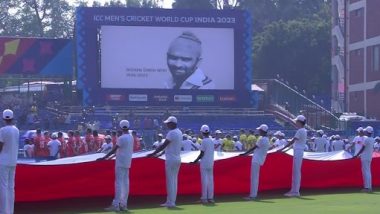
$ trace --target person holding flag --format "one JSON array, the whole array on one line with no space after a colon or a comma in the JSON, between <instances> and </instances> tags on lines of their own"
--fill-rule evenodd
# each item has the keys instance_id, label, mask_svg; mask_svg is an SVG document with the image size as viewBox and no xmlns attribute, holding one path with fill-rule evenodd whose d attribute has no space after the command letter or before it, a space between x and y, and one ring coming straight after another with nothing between
<instances>
[{"instance_id":1,"label":"person holding flag","mask_svg":"<svg viewBox=\"0 0 380 214\"><path fill-rule=\"evenodd\" d=\"M160 146L152 153L148 154L147 157L157 157L161 155L163 150L165 150L165 158L166 156L165 165L166 181L167 195L167 199L165 203L160 205L164 207L171 208L176 207L175 201L176 202L178 182L178 175L181 163L181 158L180 154L181 150L183 135L179 128L178 130L177 124L178 122L176 117L171 116L166 120L164 122L170 130L167 134L165 142Z\"/></svg>"},{"instance_id":2,"label":"person holding flag","mask_svg":"<svg viewBox=\"0 0 380 214\"><path fill-rule=\"evenodd\" d=\"M0 213L8 214L12 214L14 211L15 189L14 191L15 183L15 175L18 156L19 142L19 129L13 124L14 118L13 110L7 109L3 111L3 118L5 126L0 129Z\"/></svg>"},{"instance_id":3,"label":"person holding flag","mask_svg":"<svg viewBox=\"0 0 380 214\"><path fill-rule=\"evenodd\" d=\"M119 125L122 130L123 134L119 137L116 144L108 154L101 158L97 159L98 161L107 159L111 157L116 152L115 171L115 195L111 206L105 209L107 211L117 211L115 212L124 211L128 211L127 207L127 203L129 194L129 171L131 166L133 150L133 137L129 132L130 124L128 120L121 120ZM108 143L112 144L112 140L110 136L109 138L110 142Z\"/></svg>"},{"instance_id":4,"label":"person holding flag","mask_svg":"<svg viewBox=\"0 0 380 214\"><path fill-rule=\"evenodd\" d=\"M201 183L202 187L202 191L201 202L204 204L211 202L209 203L215 203L214 198L214 180L213 176L214 156L214 143L212 139L210 137L210 130L209 126L205 125L203 125L200 130L203 136L203 139L201 144L200 151L201 151L198 157L191 163L197 163L200 159Z\"/></svg>"},{"instance_id":5,"label":"person holding flag","mask_svg":"<svg viewBox=\"0 0 380 214\"><path fill-rule=\"evenodd\" d=\"M372 156L374 148L375 139L372 137L373 133L374 132L373 127L369 126L362 130L365 136L363 139L363 143L362 146L360 150L353 158L359 157L359 155L361 159L362 175L363 175L364 187L362 190L362 192L372 193L372 183L371 168Z\"/></svg>"},{"instance_id":6,"label":"person holding flag","mask_svg":"<svg viewBox=\"0 0 380 214\"><path fill-rule=\"evenodd\" d=\"M254 200L257 198L259 181L260 167L264 164L267 154L267 152L270 146L269 142L269 138L267 137L268 129L269 129L267 125L265 124L261 124L257 129L259 133L260 137L259 138L255 145L244 153L240 154L240 156L245 156L250 154L253 153L251 168L251 182L250 195L244 199L248 200Z\"/></svg>"},{"instance_id":7,"label":"person holding flag","mask_svg":"<svg viewBox=\"0 0 380 214\"><path fill-rule=\"evenodd\" d=\"M294 120L298 129L293 139L289 140L287 145L281 150L279 151L282 151L289 147L293 145L293 153L294 151L293 157L292 180L291 190L287 193L284 195L287 197L300 197L301 172L304 151L307 139L307 130L305 129L306 121L306 117L302 115L298 115L295 120Z\"/></svg>"}]
</instances>

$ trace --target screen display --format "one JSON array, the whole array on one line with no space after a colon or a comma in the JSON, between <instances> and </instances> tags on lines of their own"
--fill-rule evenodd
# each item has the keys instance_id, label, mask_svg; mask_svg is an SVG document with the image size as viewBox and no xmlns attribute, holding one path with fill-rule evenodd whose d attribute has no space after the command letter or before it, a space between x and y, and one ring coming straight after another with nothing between
<instances>
[{"instance_id":1,"label":"screen display","mask_svg":"<svg viewBox=\"0 0 380 214\"><path fill-rule=\"evenodd\" d=\"M100 43L101 53L100 57L101 69L101 88L120 89L188 89L211 90L234 90L234 33L233 28L206 28L184 27L162 27L140 26L112 26L106 25L100 27Z\"/></svg>"}]
</instances>

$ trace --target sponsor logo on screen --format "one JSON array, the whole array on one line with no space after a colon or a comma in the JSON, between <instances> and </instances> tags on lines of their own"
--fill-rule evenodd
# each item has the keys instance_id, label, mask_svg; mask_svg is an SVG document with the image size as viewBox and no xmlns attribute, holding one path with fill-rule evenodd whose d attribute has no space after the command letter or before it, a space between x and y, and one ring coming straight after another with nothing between
<instances>
[{"instance_id":1,"label":"sponsor logo on screen","mask_svg":"<svg viewBox=\"0 0 380 214\"><path fill-rule=\"evenodd\" d=\"M221 102L235 102L236 100L236 96L232 95L222 95L224 96L220 96L219 99Z\"/></svg>"},{"instance_id":2,"label":"sponsor logo on screen","mask_svg":"<svg viewBox=\"0 0 380 214\"><path fill-rule=\"evenodd\" d=\"M174 102L192 102L192 95L174 95Z\"/></svg>"},{"instance_id":3,"label":"sponsor logo on screen","mask_svg":"<svg viewBox=\"0 0 380 214\"><path fill-rule=\"evenodd\" d=\"M167 102L169 98L168 97L167 95L157 95L153 96L154 101L163 102Z\"/></svg>"},{"instance_id":4,"label":"sponsor logo on screen","mask_svg":"<svg viewBox=\"0 0 380 214\"><path fill-rule=\"evenodd\" d=\"M123 95L114 94L110 94L106 96L106 99L109 101L121 101L125 100L125 96Z\"/></svg>"},{"instance_id":5,"label":"sponsor logo on screen","mask_svg":"<svg viewBox=\"0 0 380 214\"><path fill-rule=\"evenodd\" d=\"M197 94L196 99L197 102L206 103L214 102L215 101L215 97L212 95L198 95Z\"/></svg>"},{"instance_id":6,"label":"sponsor logo on screen","mask_svg":"<svg viewBox=\"0 0 380 214\"><path fill-rule=\"evenodd\" d=\"M140 102L147 102L148 100L148 96L145 94L130 94L129 97L129 101Z\"/></svg>"}]
</instances>

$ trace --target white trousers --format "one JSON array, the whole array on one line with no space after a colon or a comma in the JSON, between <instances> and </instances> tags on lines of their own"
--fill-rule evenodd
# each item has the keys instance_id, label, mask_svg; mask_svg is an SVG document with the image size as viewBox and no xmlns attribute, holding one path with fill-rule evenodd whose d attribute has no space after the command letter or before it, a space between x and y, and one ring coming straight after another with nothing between
<instances>
[{"instance_id":1,"label":"white trousers","mask_svg":"<svg viewBox=\"0 0 380 214\"><path fill-rule=\"evenodd\" d=\"M201 166L200 170L201 174L201 179L202 193L201 200L213 200L214 198L214 183L213 172L213 168L202 168Z\"/></svg>"},{"instance_id":2,"label":"white trousers","mask_svg":"<svg viewBox=\"0 0 380 214\"><path fill-rule=\"evenodd\" d=\"M181 162L179 161L166 161L165 164L166 181L167 195L167 199L166 204L170 206L175 206L176 199L177 195L178 179L178 175L180 167Z\"/></svg>"},{"instance_id":3,"label":"white trousers","mask_svg":"<svg viewBox=\"0 0 380 214\"><path fill-rule=\"evenodd\" d=\"M127 204L129 192L129 168L120 167L116 167L115 170L115 196L112 205L118 207L119 205L124 207L127 208Z\"/></svg>"},{"instance_id":4,"label":"white trousers","mask_svg":"<svg viewBox=\"0 0 380 214\"><path fill-rule=\"evenodd\" d=\"M362 173L363 177L364 188L371 189L372 189L372 184L371 167L371 160L361 160Z\"/></svg>"},{"instance_id":5,"label":"white trousers","mask_svg":"<svg viewBox=\"0 0 380 214\"><path fill-rule=\"evenodd\" d=\"M15 182L15 171L16 167L14 166L6 166L0 165L0 214L13 214L14 212L14 204L15 194L14 190Z\"/></svg>"},{"instance_id":6,"label":"white trousers","mask_svg":"<svg viewBox=\"0 0 380 214\"><path fill-rule=\"evenodd\" d=\"M304 151L302 150L294 150L293 162L292 173L292 182L291 193L299 194L301 182L301 170L302 166L303 156Z\"/></svg>"},{"instance_id":7,"label":"white trousers","mask_svg":"<svg viewBox=\"0 0 380 214\"><path fill-rule=\"evenodd\" d=\"M252 162L251 167L251 185L249 198L250 197L254 198L257 197L258 191L259 180L260 168L260 164L255 162Z\"/></svg>"}]
</instances>

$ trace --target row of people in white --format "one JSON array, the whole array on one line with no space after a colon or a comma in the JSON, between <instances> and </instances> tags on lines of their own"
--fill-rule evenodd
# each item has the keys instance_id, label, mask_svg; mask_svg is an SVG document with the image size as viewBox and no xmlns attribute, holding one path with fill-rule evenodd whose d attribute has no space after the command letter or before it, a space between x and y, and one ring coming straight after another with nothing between
<instances>
[{"instance_id":1,"label":"row of people in white","mask_svg":"<svg viewBox=\"0 0 380 214\"><path fill-rule=\"evenodd\" d=\"M13 116L13 112L7 109L3 112L3 116L6 126L0 129L0 209L1 213L13 213L14 207L14 186L15 168L17 161L19 130L12 124ZM133 147L133 138L129 131L130 123L126 120L120 121L120 127L123 131L123 135L118 139L116 144L108 154L97 160L104 160L116 153L115 176L115 196L111 206L106 210L113 211L123 211L127 210L127 203L129 192L129 170L131 166ZM178 182L178 174L181 162L180 151L181 151L182 133L177 127L177 119L174 117L169 117L165 122L170 130L167 135L164 143L147 157L156 157L162 155L162 151L165 150L166 160L165 165L167 193L167 201L161 206L170 207L175 207ZM202 202L214 202L213 168L215 144L209 136L210 132L209 126L205 125L200 128L204 137L200 149L202 151L194 163L201 159ZM284 195L291 197L300 196L301 169L304 149L306 142L307 132L304 127L306 123L306 118L301 115L294 120L299 128L295 136L281 151L292 145L294 150L292 180L292 186L291 191ZM260 167L264 164L269 147L269 140L267 136L268 126L264 124L257 128L261 137L253 148L242 154L243 156L253 152L251 171L251 188L248 200L256 199L257 195ZM372 192L371 175L371 166L372 154L375 140L372 136L375 131L370 126L363 130L363 135L358 137L357 140L361 146L360 150L354 157L360 157L361 159L364 184L364 192ZM52 156L58 153L59 143L51 143L50 147L56 149L52 149L50 155Z\"/></svg>"},{"instance_id":2,"label":"row of people in white","mask_svg":"<svg viewBox=\"0 0 380 214\"><path fill-rule=\"evenodd\" d=\"M166 160L165 165L167 193L167 201L161 206L170 207L175 207L178 182L178 175L181 162L180 154L183 137L182 133L177 127L177 119L174 117L169 117L165 122L170 130L167 135L165 142L147 157L157 157L161 155L165 149ZM203 136L199 155L193 163L200 161L202 192L201 199L202 203L214 203L214 190L213 173L215 142L210 137L210 129L207 125L203 125L200 130ZM298 129L293 139L286 142L281 142L283 149L279 150L282 151L293 145L293 153L292 183L291 190L284 196L293 197L300 197L301 172L302 163L305 145L307 140L306 119L303 115L299 115L295 120ZM267 136L268 130L268 126L264 124L257 128L261 136L255 146L241 155L244 156L253 153L251 168L251 184L250 195L245 199L250 200L256 199L258 191L260 168L265 162L267 152L270 148L269 138ZM367 127L363 132L368 136L363 138L363 142L361 150L354 157L360 156L362 163L362 169L364 184L364 191L368 192L372 191L370 166L371 164L374 140L371 136L373 132L372 127ZM119 171L116 166L116 188L115 199L109 210L121 210L126 209L126 201L128 190L121 190L118 186L119 180L126 180L129 174L125 173L121 177ZM130 161L132 154L132 149L128 149L128 169L130 166ZM112 152L104 157L109 157ZM115 161L118 163L118 156ZM120 145L119 140L117 145Z\"/></svg>"}]
</instances>

